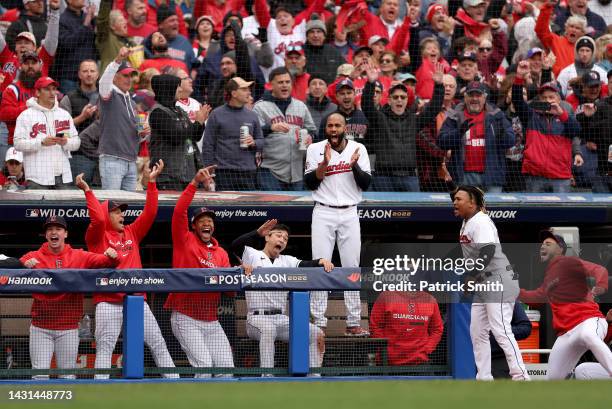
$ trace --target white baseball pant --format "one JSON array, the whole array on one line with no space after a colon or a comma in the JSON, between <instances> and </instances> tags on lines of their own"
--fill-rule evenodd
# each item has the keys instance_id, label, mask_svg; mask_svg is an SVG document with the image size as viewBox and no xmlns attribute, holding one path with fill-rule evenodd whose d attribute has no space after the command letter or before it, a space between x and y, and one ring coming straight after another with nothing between
<instances>
[{"instance_id":1,"label":"white baseball pant","mask_svg":"<svg viewBox=\"0 0 612 409\"><path fill-rule=\"evenodd\" d=\"M359 218L356 205L346 209L338 209L315 205L313 210L311 227L312 245L312 259L323 258L331 260L336 242L338 246L342 267L358 267L360 262L361 239ZM327 309L328 291L311 291L311 314L314 319L314 324L320 327L327 327L327 320L325 313ZM361 310L360 292L356 291L345 291L344 296L347 313L347 327L360 326Z\"/></svg>"},{"instance_id":2,"label":"white baseball pant","mask_svg":"<svg viewBox=\"0 0 612 409\"><path fill-rule=\"evenodd\" d=\"M471 309L471 315L470 332L477 369L476 380L493 380L491 369L491 349L489 337L489 332L492 333L505 354L512 380L530 380L511 327L511 322L513 314L514 303L473 303Z\"/></svg>"},{"instance_id":3,"label":"white baseball pant","mask_svg":"<svg viewBox=\"0 0 612 409\"><path fill-rule=\"evenodd\" d=\"M66 330L50 330L30 325L29 350L31 363L33 369L50 369L53 354L55 353L56 364L58 369L69 369L76 368L79 342L78 329ZM31 378L41 380L49 379L49 375L35 375ZM60 375L59 378L68 379L76 379L75 375Z\"/></svg>"},{"instance_id":4,"label":"white baseball pant","mask_svg":"<svg viewBox=\"0 0 612 409\"><path fill-rule=\"evenodd\" d=\"M234 367L233 357L231 347L226 335L222 327L218 321L205 321L197 320L173 310L171 317L171 324L173 333L179 342L189 361L193 367L200 367L209 368L213 367L230 368ZM210 374L201 374L195 374L195 378L209 378ZM222 377L231 377L231 374L216 375Z\"/></svg>"},{"instance_id":5,"label":"white baseball pant","mask_svg":"<svg viewBox=\"0 0 612 409\"><path fill-rule=\"evenodd\" d=\"M111 368L112 354L115 348L118 337L121 332L123 320L123 305L104 302L96 304L95 323L96 355L95 364L95 368ZM157 367L175 367L157 322L149 307L148 303L144 301L144 342L149 348ZM96 374L94 379L108 379L110 374ZM179 374L163 374L162 376L166 378L179 378Z\"/></svg>"},{"instance_id":6,"label":"white baseball pant","mask_svg":"<svg viewBox=\"0 0 612 409\"><path fill-rule=\"evenodd\" d=\"M254 315L250 314L247 318L247 324L246 328L248 337L252 339L259 340L260 358L260 368L274 368L275 347L274 342L277 339L287 342L289 339L289 317L283 314L271 315ZM324 335L320 328L312 324L309 324L309 366L312 368L321 367L323 359L324 349Z\"/></svg>"},{"instance_id":7,"label":"white baseball pant","mask_svg":"<svg viewBox=\"0 0 612 409\"><path fill-rule=\"evenodd\" d=\"M587 363L583 363L577 366L575 370L575 379L580 380L612 379L612 376L608 372L601 364L593 362L589 362Z\"/></svg>"},{"instance_id":8,"label":"white baseball pant","mask_svg":"<svg viewBox=\"0 0 612 409\"><path fill-rule=\"evenodd\" d=\"M569 331L556 339L549 357L548 364L548 379L565 379L570 373L578 362L581 356L589 349L608 374L608 376L612 376L612 353L603 340L607 332L608 324L604 318L598 318L594 317L586 320L577 325Z\"/></svg>"}]
</instances>

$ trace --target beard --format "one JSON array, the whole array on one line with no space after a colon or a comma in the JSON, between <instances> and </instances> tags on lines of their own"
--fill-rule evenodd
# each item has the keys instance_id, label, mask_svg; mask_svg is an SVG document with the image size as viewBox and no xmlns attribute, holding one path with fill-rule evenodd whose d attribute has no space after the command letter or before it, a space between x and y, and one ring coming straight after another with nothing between
<instances>
[{"instance_id":1,"label":"beard","mask_svg":"<svg viewBox=\"0 0 612 409\"><path fill-rule=\"evenodd\" d=\"M344 132L336 136L339 140L337 147L338 146L342 145L343 142L346 137L346 133ZM331 146L331 141L329 140L333 137L327 134L326 133L326 137L330 144ZM332 146L333 148L333 145Z\"/></svg>"},{"instance_id":2,"label":"beard","mask_svg":"<svg viewBox=\"0 0 612 409\"><path fill-rule=\"evenodd\" d=\"M35 73L31 75L29 75L24 71L20 71L18 75L18 80L23 83L26 88L33 88L35 83L42 75L41 71Z\"/></svg>"},{"instance_id":3,"label":"beard","mask_svg":"<svg viewBox=\"0 0 612 409\"><path fill-rule=\"evenodd\" d=\"M152 51L158 53L163 54L167 53L168 49L169 48L167 43L165 44L157 44L152 46Z\"/></svg>"}]
</instances>

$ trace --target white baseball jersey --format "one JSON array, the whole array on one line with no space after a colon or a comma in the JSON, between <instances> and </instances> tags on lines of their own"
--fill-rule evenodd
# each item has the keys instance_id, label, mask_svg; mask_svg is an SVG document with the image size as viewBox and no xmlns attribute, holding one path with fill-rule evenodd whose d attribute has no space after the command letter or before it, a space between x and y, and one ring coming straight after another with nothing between
<instances>
[{"instance_id":1,"label":"white baseball jersey","mask_svg":"<svg viewBox=\"0 0 612 409\"><path fill-rule=\"evenodd\" d=\"M196 121L195 120L196 112L200 111L201 105L199 102L192 98L185 99L181 99L177 100L175 106L180 108L187 113L192 123Z\"/></svg>"},{"instance_id":2,"label":"white baseball jersey","mask_svg":"<svg viewBox=\"0 0 612 409\"><path fill-rule=\"evenodd\" d=\"M246 291L245 294L249 313L258 310L271 310L275 309L280 310L285 314L286 310L287 291ZM292 256L286 255L279 255L276 259L272 260L262 251L254 249L246 245L242 257L243 263L254 267L297 268L300 262L300 260Z\"/></svg>"},{"instance_id":3,"label":"white baseball jersey","mask_svg":"<svg viewBox=\"0 0 612 409\"><path fill-rule=\"evenodd\" d=\"M463 221L460 234L460 239L463 255L466 258L474 259L478 258L480 250L486 245L495 244L496 249L493 258L485 269L488 272L506 272L506 267L510 264L506 256L503 254L497 230L494 223L489 216L481 211L480 211L471 218Z\"/></svg>"},{"instance_id":4,"label":"white baseball jersey","mask_svg":"<svg viewBox=\"0 0 612 409\"><path fill-rule=\"evenodd\" d=\"M332 149L331 152L331 159L328 165L324 178L319 186L312 194L313 200L320 203L332 206L339 206L356 205L362 201L362 191L355 181L350 163L351 158L356 149L359 148L360 158L359 156L358 164L363 171L369 174L371 173L370 161L365 146L355 141L347 140L347 144L344 150L340 153ZM325 147L328 142L325 140L310 145L307 150L305 174L316 171L319 164L324 158Z\"/></svg>"},{"instance_id":5,"label":"white baseball jersey","mask_svg":"<svg viewBox=\"0 0 612 409\"><path fill-rule=\"evenodd\" d=\"M276 25L276 19L270 19L267 29L268 42L273 51L274 61L271 68L281 67L285 67L285 52L288 46L293 45L304 45L306 40L306 20L301 21L301 22L293 27L291 33L284 35L280 33Z\"/></svg>"}]
</instances>

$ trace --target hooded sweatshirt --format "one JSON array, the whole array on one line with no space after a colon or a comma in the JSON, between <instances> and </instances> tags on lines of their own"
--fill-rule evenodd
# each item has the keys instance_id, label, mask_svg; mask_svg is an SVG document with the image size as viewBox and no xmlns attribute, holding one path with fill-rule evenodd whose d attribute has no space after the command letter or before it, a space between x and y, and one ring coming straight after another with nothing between
<instances>
[{"instance_id":1,"label":"hooded sweatshirt","mask_svg":"<svg viewBox=\"0 0 612 409\"><path fill-rule=\"evenodd\" d=\"M30 98L27 102L28 109L21 113L17 119L14 138L14 145L17 150L24 153L24 168L26 175L26 179L45 186L55 186L55 177L61 175L63 184L72 182L72 176L69 158L71 158L70 151L77 151L80 145L80 140L72 118L68 112L58 107L57 99L53 107L49 109L39 105L36 98ZM50 146L43 146L42 141L48 136L57 136L62 134L67 137L67 143L62 146L57 144Z\"/></svg>"},{"instance_id":2,"label":"hooded sweatshirt","mask_svg":"<svg viewBox=\"0 0 612 409\"><path fill-rule=\"evenodd\" d=\"M102 253L110 246L117 251L119 257L118 269L143 268L139 252L139 244L148 232L156 217L158 205L158 191L155 183L148 183L146 200L144 209L140 216L132 223L124 227L123 232L118 232L111 226L107 201L99 203L92 190L85 193L86 201L90 217L90 223L86 232L85 240L89 250L96 253ZM94 303L106 302L113 303L122 303L125 293L101 293L93 295Z\"/></svg>"},{"instance_id":3,"label":"hooded sweatshirt","mask_svg":"<svg viewBox=\"0 0 612 409\"><path fill-rule=\"evenodd\" d=\"M606 80L607 76L607 72L599 66L595 65L596 59L597 47L595 42L590 36L583 36L578 39L575 44L574 47L575 60L573 64L566 66L559 74L557 80L562 89L562 91L566 96L570 90L569 82L573 79L581 76L585 73L592 70L598 72L602 82ZM588 41L592 46L593 53L591 59L585 64L581 62L580 63L577 45L581 43L584 40Z\"/></svg>"},{"instance_id":4,"label":"hooded sweatshirt","mask_svg":"<svg viewBox=\"0 0 612 409\"><path fill-rule=\"evenodd\" d=\"M32 325L41 328L53 330L63 330L76 329L83 314L83 293L51 293L35 294L31 312L32 318ZM97 254L78 249L74 249L66 243L63 250L59 254L55 254L48 248L48 243L44 243L38 250L29 252L19 259L23 263L30 259L35 258L40 262L33 268L38 269L80 269L113 267L117 265L119 259L112 259L102 254Z\"/></svg>"},{"instance_id":5,"label":"hooded sweatshirt","mask_svg":"<svg viewBox=\"0 0 612 409\"><path fill-rule=\"evenodd\" d=\"M166 187L181 190L191 179L199 167L196 161L199 159L195 143L201 139L205 127L198 122L191 122L188 114L176 105L176 91L180 83L180 79L172 75L159 75L152 78L152 87L157 102L149 115L149 122L151 129L151 136L149 147L151 159L155 162L160 159L164 160L165 167L164 172L159 175L158 182Z\"/></svg>"},{"instance_id":6,"label":"hooded sweatshirt","mask_svg":"<svg viewBox=\"0 0 612 409\"><path fill-rule=\"evenodd\" d=\"M201 241L195 232L189 230L188 210L196 191L196 187L189 183L177 202L173 213L172 221L173 259L172 268L219 268L230 267L228 255L226 251L220 247L216 239L212 238L208 244ZM220 296L219 292L208 292L204 293L171 293L165 303L164 308L176 311L197 320L206 321L216 321Z\"/></svg>"}]
</instances>

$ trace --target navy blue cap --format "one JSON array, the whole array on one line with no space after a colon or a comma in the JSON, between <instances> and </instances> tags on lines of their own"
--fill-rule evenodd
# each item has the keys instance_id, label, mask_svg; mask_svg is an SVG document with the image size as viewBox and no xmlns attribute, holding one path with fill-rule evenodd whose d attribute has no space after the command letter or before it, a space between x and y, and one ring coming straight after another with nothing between
<instances>
[{"instance_id":1,"label":"navy blue cap","mask_svg":"<svg viewBox=\"0 0 612 409\"><path fill-rule=\"evenodd\" d=\"M553 239L563 250L563 254L565 254L567 250L567 245L564 239L561 235L554 234L551 230L542 230L539 234L539 238L542 243L545 239L549 238Z\"/></svg>"},{"instance_id":2,"label":"navy blue cap","mask_svg":"<svg viewBox=\"0 0 612 409\"><path fill-rule=\"evenodd\" d=\"M487 87L482 83L475 81L471 81L467 86L465 90L465 94L469 94L473 92L478 92L482 94L487 94Z\"/></svg>"},{"instance_id":3,"label":"navy blue cap","mask_svg":"<svg viewBox=\"0 0 612 409\"><path fill-rule=\"evenodd\" d=\"M59 226L65 229L67 229L67 224L65 219L61 216L57 216L53 215L48 217L43 225L43 229L45 230L50 226Z\"/></svg>"},{"instance_id":4,"label":"navy blue cap","mask_svg":"<svg viewBox=\"0 0 612 409\"><path fill-rule=\"evenodd\" d=\"M206 215L210 216L213 220L214 220L216 216L214 211L206 207L202 207L195 210L192 215L191 222L192 223L193 223L200 217Z\"/></svg>"},{"instance_id":5,"label":"navy blue cap","mask_svg":"<svg viewBox=\"0 0 612 409\"><path fill-rule=\"evenodd\" d=\"M353 82L350 79L346 78L336 84L335 89L336 93L340 91L340 89L345 87L349 88L353 90L355 89L354 86Z\"/></svg>"}]
</instances>

